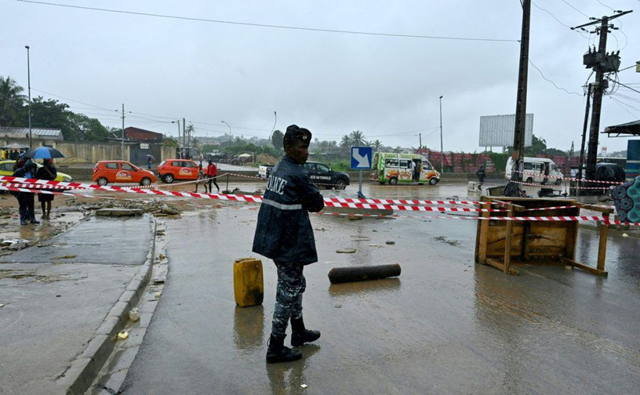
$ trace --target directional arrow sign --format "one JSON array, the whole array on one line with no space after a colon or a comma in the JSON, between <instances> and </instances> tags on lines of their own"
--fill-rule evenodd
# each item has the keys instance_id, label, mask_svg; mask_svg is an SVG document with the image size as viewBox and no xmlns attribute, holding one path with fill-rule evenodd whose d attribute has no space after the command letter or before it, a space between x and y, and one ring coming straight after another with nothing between
<instances>
[{"instance_id":1,"label":"directional arrow sign","mask_svg":"<svg viewBox=\"0 0 640 395\"><path fill-rule=\"evenodd\" d=\"M351 170L358 170L371 169L372 147L352 147L351 152Z\"/></svg>"}]
</instances>

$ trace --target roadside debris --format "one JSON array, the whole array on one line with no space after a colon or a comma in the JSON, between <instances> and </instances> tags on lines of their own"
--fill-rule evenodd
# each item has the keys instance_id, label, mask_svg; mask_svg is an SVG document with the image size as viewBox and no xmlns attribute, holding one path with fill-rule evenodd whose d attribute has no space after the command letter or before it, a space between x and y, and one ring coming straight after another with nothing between
<instances>
[{"instance_id":1,"label":"roadside debris","mask_svg":"<svg viewBox=\"0 0 640 395\"><path fill-rule=\"evenodd\" d=\"M117 336L118 340L126 340L129 336L129 335L128 331L124 330L123 330L119 332Z\"/></svg>"},{"instance_id":2,"label":"roadside debris","mask_svg":"<svg viewBox=\"0 0 640 395\"><path fill-rule=\"evenodd\" d=\"M446 237L442 236L439 236L432 238L437 241L443 242L452 246L456 246L460 245L460 242L455 240L448 240Z\"/></svg>"},{"instance_id":3,"label":"roadside debris","mask_svg":"<svg viewBox=\"0 0 640 395\"><path fill-rule=\"evenodd\" d=\"M385 243L388 245L394 245L395 243L395 241L386 241Z\"/></svg>"},{"instance_id":4,"label":"roadside debris","mask_svg":"<svg viewBox=\"0 0 640 395\"><path fill-rule=\"evenodd\" d=\"M343 253L348 254L357 252L356 251L356 249L346 248L348 249L342 249L336 250L336 253Z\"/></svg>"},{"instance_id":5,"label":"roadside debris","mask_svg":"<svg viewBox=\"0 0 640 395\"><path fill-rule=\"evenodd\" d=\"M134 308L130 310L128 316L129 314L129 319L134 322L135 322L139 321L140 317L139 313L138 308Z\"/></svg>"},{"instance_id":6,"label":"roadside debris","mask_svg":"<svg viewBox=\"0 0 640 395\"><path fill-rule=\"evenodd\" d=\"M334 268L329 272L328 276L332 284L348 282L374 280L398 276L401 274L401 267L398 263L390 265L364 266Z\"/></svg>"}]
</instances>

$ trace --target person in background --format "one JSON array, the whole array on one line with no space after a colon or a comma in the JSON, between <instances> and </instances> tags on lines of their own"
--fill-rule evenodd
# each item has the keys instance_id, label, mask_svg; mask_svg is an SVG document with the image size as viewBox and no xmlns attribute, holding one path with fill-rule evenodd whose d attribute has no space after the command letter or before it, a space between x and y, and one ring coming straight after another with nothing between
<instances>
[{"instance_id":1,"label":"person in background","mask_svg":"<svg viewBox=\"0 0 640 395\"><path fill-rule=\"evenodd\" d=\"M215 164L214 164L212 160L209 160L206 172L206 176L208 180L209 193L212 193L212 184L216 184L215 185L219 194L220 190L220 189L216 181L217 173L217 168Z\"/></svg>"},{"instance_id":2,"label":"person in background","mask_svg":"<svg viewBox=\"0 0 640 395\"><path fill-rule=\"evenodd\" d=\"M477 175L479 180L478 189L481 190L482 190L482 186L484 182L486 177L486 173L484 167L484 165L480 165L480 166L477 171L476 174Z\"/></svg>"},{"instance_id":3,"label":"person in background","mask_svg":"<svg viewBox=\"0 0 640 395\"><path fill-rule=\"evenodd\" d=\"M148 156L147 159L147 166L148 170L151 170L152 161L152 157L150 156Z\"/></svg>"},{"instance_id":4,"label":"person in background","mask_svg":"<svg viewBox=\"0 0 640 395\"><path fill-rule=\"evenodd\" d=\"M29 220L33 224L39 224L35 217L34 202L34 194L30 192L19 192L15 195L18 200L19 204L20 221L21 225L27 225ZM35 178L37 169L36 164L29 159L27 159L21 167L14 171L13 175L14 177L29 178Z\"/></svg>"},{"instance_id":5,"label":"person in background","mask_svg":"<svg viewBox=\"0 0 640 395\"><path fill-rule=\"evenodd\" d=\"M2 152L0 154L0 159L5 160L7 157L7 152L6 150L2 150Z\"/></svg>"},{"instance_id":6,"label":"person in background","mask_svg":"<svg viewBox=\"0 0 640 395\"><path fill-rule=\"evenodd\" d=\"M43 159L43 166L38 169L36 173L36 178L50 181L54 180L57 176L57 171L53 164L53 159ZM40 202L43 214L41 218L43 219L49 220L51 211L52 203L54 199L54 194L46 194L38 194L38 201Z\"/></svg>"},{"instance_id":7,"label":"person in background","mask_svg":"<svg viewBox=\"0 0 640 395\"><path fill-rule=\"evenodd\" d=\"M205 193L207 193L207 186L204 180L205 176L203 171L202 164L199 164L198 169L198 178L195 183L195 193L198 193L198 188L199 184L203 185L205 189Z\"/></svg>"}]
</instances>

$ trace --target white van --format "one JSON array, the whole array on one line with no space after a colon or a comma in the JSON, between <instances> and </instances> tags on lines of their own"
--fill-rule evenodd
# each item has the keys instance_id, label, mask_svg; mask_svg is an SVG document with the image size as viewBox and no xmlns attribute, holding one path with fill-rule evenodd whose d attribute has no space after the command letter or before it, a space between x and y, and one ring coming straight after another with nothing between
<instances>
[{"instance_id":1,"label":"white van","mask_svg":"<svg viewBox=\"0 0 640 395\"><path fill-rule=\"evenodd\" d=\"M547 183L560 185L562 183L562 179L556 177L563 177L563 174L552 160L547 158L525 157L524 160L524 173L522 179L528 183L542 183L545 178L545 166L549 166L549 176L554 176L549 178ZM510 181L514 163L514 161L510 157L505 170L505 178Z\"/></svg>"}]
</instances>

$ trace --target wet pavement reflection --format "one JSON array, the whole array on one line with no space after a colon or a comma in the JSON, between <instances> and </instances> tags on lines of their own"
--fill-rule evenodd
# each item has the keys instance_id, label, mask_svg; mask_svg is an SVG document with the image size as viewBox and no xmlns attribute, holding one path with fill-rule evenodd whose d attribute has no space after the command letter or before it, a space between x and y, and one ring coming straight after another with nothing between
<instances>
[{"instance_id":1,"label":"wet pavement reflection","mask_svg":"<svg viewBox=\"0 0 640 395\"><path fill-rule=\"evenodd\" d=\"M352 222L346 218L312 216L320 261L304 268L307 286L303 302L306 326L323 331L316 345L302 347L303 360L270 366L264 362L275 298L276 272L272 262L264 258L265 300L263 307L236 308L233 293L233 261L255 255L250 252L257 212L253 210L206 209L167 221L169 273L165 289L140 352L126 381L125 393L265 393L286 394L309 393L635 393L640 383L640 295L638 258L640 239L620 237L620 232L611 231L607 256L608 279L560 266L517 265L521 275L510 277L492 268L474 264L476 222L430 219L426 216L415 219L367 219ZM326 274L335 266L401 264L402 276L392 279L331 285ZM580 228L576 260L594 266L596 261L598 231ZM395 191L396 197L448 197L446 190L459 193L461 187L437 186L430 189ZM340 254L337 249L356 248L354 254ZM386 188L378 196L395 197ZM328 193L346 197L345 191Z\"/></svg>"}]
</instances>

